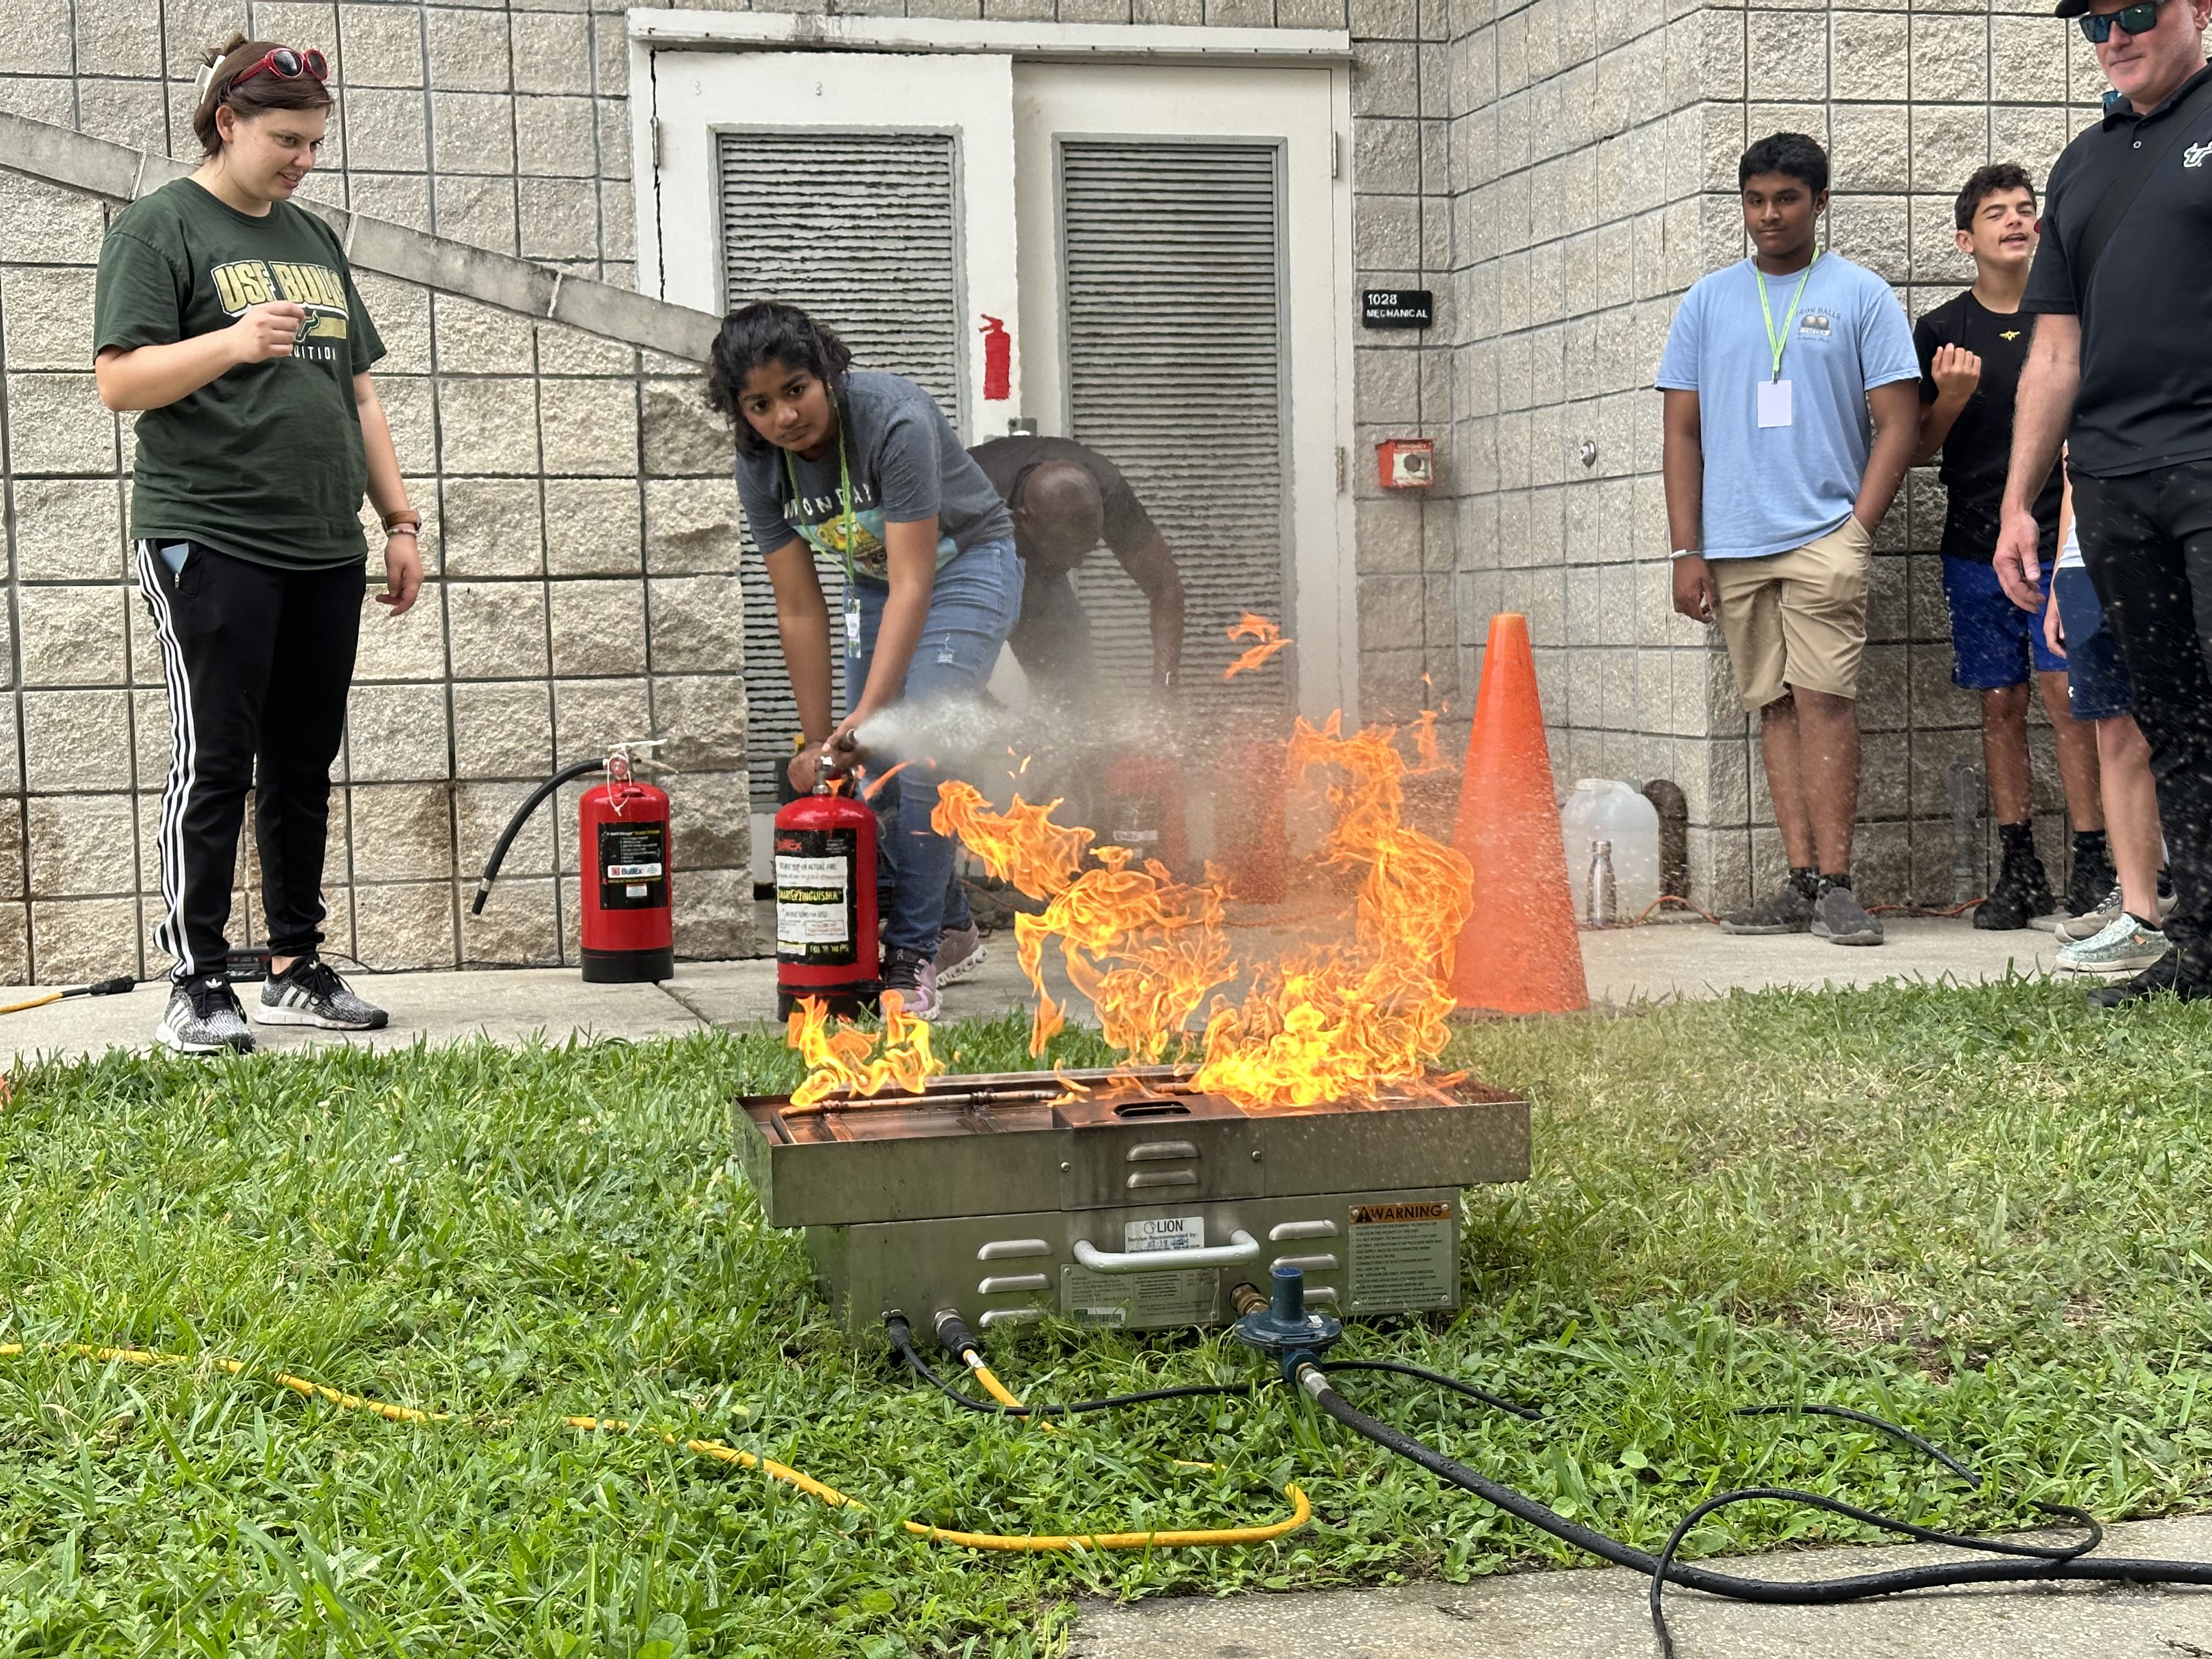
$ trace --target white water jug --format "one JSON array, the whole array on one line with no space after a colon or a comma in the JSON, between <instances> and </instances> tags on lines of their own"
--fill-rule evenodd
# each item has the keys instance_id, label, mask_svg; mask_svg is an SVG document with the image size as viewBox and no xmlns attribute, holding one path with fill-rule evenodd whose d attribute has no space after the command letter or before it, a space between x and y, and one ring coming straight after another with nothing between
<instances>
[{"instance_id":1,"label":"white water jug","mask_svg":"<svg viewBox=\"0 0 2212 1659\"><path fill-rule=\"evenodd\" d=\"M1633 922L1659 898L1659 816L1654 805L1627 782L1616 780L1585 779L1577 781L1560 813L1565 855L1575 915L1579 919L1587 915L1587 889L1595 842L1607 841L1618 898L1617 921Z\"/></svg>"}]
</instances>

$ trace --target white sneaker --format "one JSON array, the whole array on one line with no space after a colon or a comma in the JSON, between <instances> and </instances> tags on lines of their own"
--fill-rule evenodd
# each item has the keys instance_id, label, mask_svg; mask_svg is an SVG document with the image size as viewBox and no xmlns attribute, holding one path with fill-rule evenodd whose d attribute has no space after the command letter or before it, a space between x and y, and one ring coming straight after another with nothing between
<instances>
[{"instance_id":1,"label":"white sneaker","mask_svg":"<svg viewBox=\"0 0 2212 1659\"><path fill-rule=\"evenodd\" d=\"M2094 909L2077 917L2063 915L2055 918L2052 930L2062 941L2087 940L2103 932L2124 909L2123 890L2117 883Z\"/></svg>"},{"instance_id":2,"label":"white sneaker","mask_svg":"<svg viewBox=\"0 0 2212 1659\"><path fill-rule=\"evenodd\" d=\"M2063 945L2056 957L2060 969L2074 972L2118 975L2138 973L2159 962L2171 948L2165 933L2148 927L2124 911L2094 937Z\"/></svg>"}]
</instances>

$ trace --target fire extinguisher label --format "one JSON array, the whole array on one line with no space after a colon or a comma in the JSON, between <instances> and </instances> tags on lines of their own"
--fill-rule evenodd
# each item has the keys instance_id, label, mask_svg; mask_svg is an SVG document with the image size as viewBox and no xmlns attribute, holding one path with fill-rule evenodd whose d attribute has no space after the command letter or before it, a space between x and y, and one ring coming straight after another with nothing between
<instances>
[{"instance_id":1,"label":"fire extinguisher label","mask_svg":"<svg viewBox=\"0 0 2212 1659\"><path fill-rule=\"evenodd\" d=\"M598 826L598 848L600 878L599 901L601 910L667 908L668 901L665 855L666 824L649 823L602 823Z\"/></svg>"},{"instance_id":2,"label":"fire extinguisher label","mask_svg":"<svg viewBox=\"0 0 2212 1659\"><path fill-rule=\"evenodd\" d=\"M851 876L856 860L855 833L850 829L777 832L778 848L796 844L797 852L777 852L775 861L777 908L777 955L780 961L822 965L844 965L855 960L854 938L857 932L857 897Z\"/></svg>"}]
</instances>

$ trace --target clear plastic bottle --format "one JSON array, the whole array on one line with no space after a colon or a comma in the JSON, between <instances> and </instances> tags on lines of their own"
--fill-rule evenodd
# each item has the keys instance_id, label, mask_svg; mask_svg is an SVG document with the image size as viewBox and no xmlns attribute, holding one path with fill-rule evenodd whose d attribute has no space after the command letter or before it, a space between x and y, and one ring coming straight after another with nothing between
<instances>
[{"instance_id":1,"label":"clear plastic bottle","mask_svg":"<svg viewBox=\"0 0 2212 1659\"><path fill-rule=\"evenodd\" d=\"M1578 780L1561 811L1561 829L1574 912L1578 918L1589 915L1589 882L1595 842L1608 842L1616 895L1615 915L1620 922L1633 922L1659 898L1659 815L1652 804L1625 781L1599 779Z\"/></svg>"}]
</instances>

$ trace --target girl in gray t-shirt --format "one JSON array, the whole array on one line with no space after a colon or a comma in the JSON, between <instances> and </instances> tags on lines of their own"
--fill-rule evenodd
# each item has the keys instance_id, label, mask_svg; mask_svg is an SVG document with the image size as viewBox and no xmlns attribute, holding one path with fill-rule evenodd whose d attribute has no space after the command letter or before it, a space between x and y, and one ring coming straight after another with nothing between
<instances>
[{"instance_id":1,"label":"girl in gray t-shirt","mask_svg":"<svg viewBox=\"0 0 2212 1659\"><path fill-rule=\"evenodd\" d=\"M794 787L812 788L817 754L837 750L854 728L893 705L973 696L982 690L1018 613L1022 579L1007 509L928 392L898 375L852 369L850 353L833 332L793 307L759 301L729 315L712 347L709 400L733 422L740 502L774 589L780 635L805 740L789 772ZM900 829L882 850L892 886L881 921L884 987L900 991L906 1012L926 1018L937 1014L936 960L949 933L972 960L973 924L952 870L956 843L928 827L941 772L927 757L914 756L897 780ZM842 617L831 617L813 564L817 552L842 564L848 579ZM832 717L831 651L844 653L848 707L842 720Z\"/></svg>"}]
</instances>

